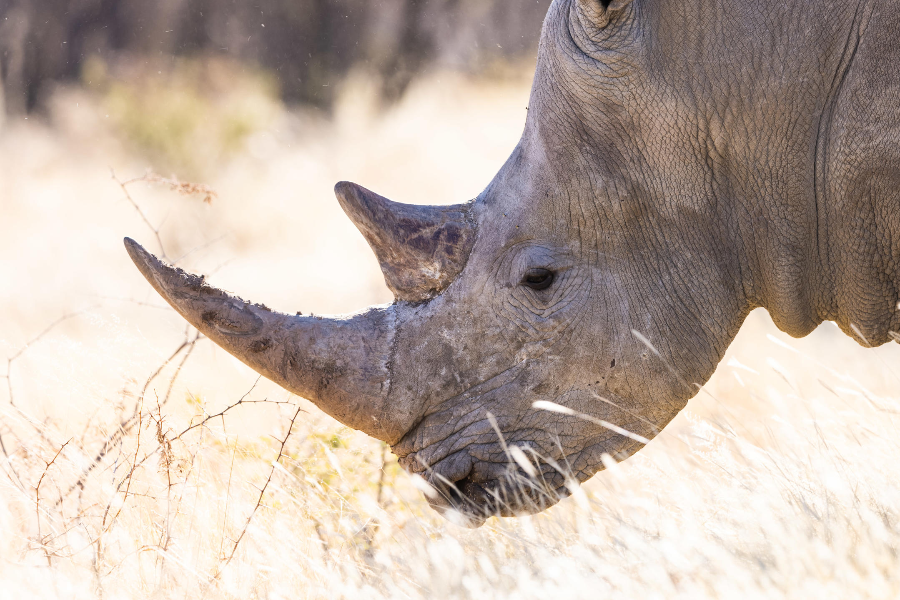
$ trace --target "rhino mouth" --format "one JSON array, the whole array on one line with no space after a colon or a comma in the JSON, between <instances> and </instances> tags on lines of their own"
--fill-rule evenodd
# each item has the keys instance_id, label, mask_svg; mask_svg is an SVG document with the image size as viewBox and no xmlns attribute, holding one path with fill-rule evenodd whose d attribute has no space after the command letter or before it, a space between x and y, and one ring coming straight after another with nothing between
<instances>
[{"instance_id":1,"label":"rhino mouth","mask_svg":"<svg viewBox=\"0 0 900 600\"><path fill-rule=\"evenodd\" d=\"M392 448L406 471L423 479L430 487L424 491L430 506L454 523L476 528L493 516L517 516L541 512L570 495L566 482L577 477L566 468L567 458L575 449L570 438L572 427L546 429L537 412L529 410L533 401L541 398L533 392L543 379L538 360L526 359L489 377L459 394L437 404L438 408L427 414ZM509 410L496 416L491 413L502 408L509 398L520 398L526 416Z\"/></svg>"},{"instance_id":2,"label":"rhino mouth","mask_svg":"<svg viewBox=\"0 0 900 600\"><path fill-rule=\"evenodd\" d=\"M537 453L527 452L530 460L521 453L518 461L511 456L509 448L496 446L496 453L507 456L508 462L479 460L470 456L465 450L441 461L433 466L422 465L413 472L422 477L429 487L425 494L430 506L449 520L463 526L475 528L480 526L491 516L519 516L537 513L550 507L569 495L564 483L566 479L560 466L554 461L542 462ZM520 445L517 451L528 447ZM528 461L523 469L522 460Z\"/></svg>"},{"instance_id":3,"label":"rhino mouth","mask_svg":"<svg viewBox=\"0 0 900 600\"><path fill-rule=\"evenodd\" d=\"M565 486L556 486L540 474L535 479L518 470L511 464L502 478L483 481L474 473L452 482L439 479L433 485L434 493L426 496L431 507L453 522L465 526L473 528L483 525L486 520L492 516L505 517L529 515L543 511L568 496Z\"/></svg>"}]
</instances>

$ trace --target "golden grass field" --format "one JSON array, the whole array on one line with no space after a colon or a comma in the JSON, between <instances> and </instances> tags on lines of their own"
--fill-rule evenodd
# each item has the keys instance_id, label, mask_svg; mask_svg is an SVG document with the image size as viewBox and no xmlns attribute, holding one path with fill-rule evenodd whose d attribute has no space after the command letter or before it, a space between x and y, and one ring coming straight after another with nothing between
<instances>
[{"instance_id":1,"label":"golden grass field","mask_svg":"<svg viewBox=\"0 0 900 600\"><path fill-rule=\"evenodd\" d=\"M304 400L290 396L196 334L153 292L127 258L121 239L129 235L159 254L156 229L169 259L242 296L288 312L341 313L392 300L369 248L341 211L331 192L334 182L348 178L404 203L447 203L470 199L482 190L513 148L523 126L530 82L527 75L477 80L446 73L419 80L398 105L379 109L362 76L348 82L333 116L282 107L261 79L247 73L229 88L228 64L204 72L215 88L191 88L192 76L112 82L96 64L82 87L56 90L46 118L7 122L0 131L0 430L0 598L800 598L897 598L900 592L900 346L863 349L828 323L802 341L778 333L763 310L752 314L713 378L656 440L636 456L601 473L560 504L538 516L491 520L479 530L462 529L440 518L382 444L338 425ZM118 185L151 169L210 185L218 196L182 195L163 183Z\"/></svg>"}]
</instances>

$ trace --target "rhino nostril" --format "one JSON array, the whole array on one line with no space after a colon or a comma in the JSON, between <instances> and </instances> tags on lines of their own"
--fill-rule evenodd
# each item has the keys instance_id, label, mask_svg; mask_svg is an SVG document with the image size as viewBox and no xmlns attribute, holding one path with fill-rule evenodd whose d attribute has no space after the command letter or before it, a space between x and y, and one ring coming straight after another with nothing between
<instances>
[{"instance_id":1,"label":"rhino nostril","mask_svg":"<svg viewBox=\"0 0 900 600\"><path fill-rule=\"evenodd\" d=\"M466 507L467 499L464 494L463 490L468 479L468 476L462 480L453 483L447 490L447 499L453 507L457 508L457 509Z\"/></svg>"},{"instance_id":2,"label":"rhino nostril","mask_svg":"<svg viewBox=\"0 0 900 600\"><path fill-rule=\"evenodd\" d=\"M476 514L485 516L493 514L494 510L488 501L489 497L484 488L481 484L475 482L469 474L446 487L445 494L445 498L453 508L463 513L470 514Z\"/></svg>"}]
</instances>

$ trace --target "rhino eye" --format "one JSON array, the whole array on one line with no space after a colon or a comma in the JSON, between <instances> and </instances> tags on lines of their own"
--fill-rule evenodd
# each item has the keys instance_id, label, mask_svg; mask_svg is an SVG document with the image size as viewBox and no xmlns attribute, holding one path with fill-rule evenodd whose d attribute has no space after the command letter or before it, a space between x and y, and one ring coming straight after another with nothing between
<instances>
[{"instance_id":1,"label":"rhino eye","mask_svg":"<svg viewBox=\"0 0 900 600\"><path fill-rule=\"evenodd\" d=\"M548 269L538 268L527 270L522 280L522 284L535 290L544 290L550 287L554 280L554 273Z\"/></svg>"}]
</instances>

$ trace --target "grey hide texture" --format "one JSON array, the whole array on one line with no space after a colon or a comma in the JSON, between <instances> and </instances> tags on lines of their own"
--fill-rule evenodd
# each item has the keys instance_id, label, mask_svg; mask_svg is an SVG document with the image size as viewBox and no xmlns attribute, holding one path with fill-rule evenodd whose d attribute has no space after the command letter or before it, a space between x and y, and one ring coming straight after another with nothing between
<instances>
[{"instance_id":1,"label":"grey hide texture","mask_svg":"<svg viewBox=\"0 0 900 600\"><path fill-rule=\"evenodd\" d=\"M525 131L507 163L473 204L445 208L401 206L351 184L338 184L338 198L377 253L397 303L346 319L322 320L282 315L242 302L156 260L130 241L129 252L153 286L197 328L265 376L310 399L335 418L390 443L406 470L420 474L437 489L434 508L477 525L489 516L539 511L567 494L564 472L583 482L601 469L604 452L621 460L638 450L677 414L710 376L750 310L765 306L782 331L801 337L829 319L866 346L883 344L900 325L900 4L895 0L845 1L815 0L556 0L546 17ZM535 401L552 402L595 419L533 408Z\"/></svg>"}]
</instances>

